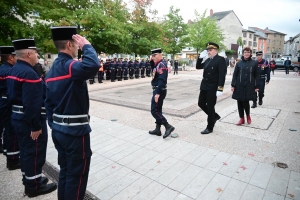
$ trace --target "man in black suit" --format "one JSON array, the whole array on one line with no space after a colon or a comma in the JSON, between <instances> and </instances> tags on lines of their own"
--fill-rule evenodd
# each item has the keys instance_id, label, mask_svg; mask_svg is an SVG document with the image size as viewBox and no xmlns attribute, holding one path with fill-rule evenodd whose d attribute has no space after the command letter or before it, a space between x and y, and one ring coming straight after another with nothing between
<instances>
[{"instance_id":1,"label":"man in black suit","mask_svg":"<svg viewBox=\"0 0 300 200\"><path fill-rule=\"evenodd\" d=\"M223 92L223 88L225 81L226 73L227 69L226 64L224 57L219 56L218 53L219 45L211 42L206 44L207 49L202 52L199 57L196 64L196 69L203 69L203 78L200 87L200 92L198 101L198 105L208 116L207 120L208 124L205 130L200 133L203 134L208 134L212 132L215 124L221 117L216 113L214 108L216 103L217 97L221 96ZM203 58L208 56L208 57L202 64Z\"/></svg>"}]
</instances>

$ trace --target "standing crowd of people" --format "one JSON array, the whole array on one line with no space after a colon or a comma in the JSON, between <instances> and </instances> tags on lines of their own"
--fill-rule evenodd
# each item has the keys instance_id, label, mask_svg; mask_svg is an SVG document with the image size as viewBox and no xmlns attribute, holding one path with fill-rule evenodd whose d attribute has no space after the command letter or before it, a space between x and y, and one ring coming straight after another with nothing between
<instances>
[{"instance_id":1,"label":"standing crowd of people","mask_svg":"<svg viewBox=\"0 0 300 200\"><path fill-rule=\"evenodd\" d=\"M106 59L105 62L102 60L100 60L100 64L101 66L97 73L98 83L103 83L103 80L109 80L112 82L132 79L136 79L150 77L153 75L153 71L150 62L150 58L145 58L147 59L142 58L141 61L137 57L134 61L131 57L130 59L126 58L114 58L112 59ZM178 74L178 60L174 60L174 76L176 72L177 76ZM95 78L96 74L93 74L89 79L89 84L94 84L95 82ZM166 61L163 57L163 61L167 63L167 66L170 72L171 69L171 63L169 59Z\"/></svg>"}]
</instances>

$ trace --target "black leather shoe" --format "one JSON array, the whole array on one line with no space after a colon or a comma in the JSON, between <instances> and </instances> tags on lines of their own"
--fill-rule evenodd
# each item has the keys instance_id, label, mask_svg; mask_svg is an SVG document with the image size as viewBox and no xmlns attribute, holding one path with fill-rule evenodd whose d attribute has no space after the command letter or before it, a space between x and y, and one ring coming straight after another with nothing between
<instances>
[{"instance_id":1,"label":"black leather shoe","mask_svg":"<svg viewBox=\"0 0 300 200\"><path fill-rule=\"evenodd\" d=\"M261 105L263 104L263 101L261 100L260 99L258 104Z\"/></svg>"},{"instance_id":2,"label":"black leather shoe","mask_svg":"<svg viewBox=\"0 0 300 200\"><path fill-rule=\"evenodd\" d=\"M49 179L47 177L43 176L42 178L41 176L41 181L42 185L46 185L48 183ZM25 197L28 193L28 191L25 186L24 195Z\"/></svg>"},{"instance_id":3,"label":"black leather shoe","mask_svg":"<svg viewBox=\"0 0 300 200\"><path fill-rule=\"evenodd\" d=\"M255 102L253 102L253 106L252 104L251 108L256 108L257 107L257 103Z\"/></svg>"},{"instance_id":4,"label":"black leather shoe","mask_svg":"<svg viewBox=\"0 0 300 200\"><path fill-rule=\"evenodd\" d=\"M205 130L200 133L203 134L208 134L213 132L213 130L208 129L207 127Z\"/></svg>"},{"instance_id":5,"label":"black leather shoe","mask_svg":"<svg viewBox=\"0 0 300 200\"><path fill-rule=\"evenodd\" d=\"M215 118L215 123L222 118L217 114L217 116Z\"/></svg>"},{"instance_id":6,"label":"black leather shoe","mask_svg":"<svg viewBox=\"0 0 300 200\"><path fill-rule=\"evenodd\" d=\"M165 133L163 137L163 139L164 139L170 135L175 129L176 128L171 125L167 123L165 124L164 125L166 129Z\"/></svg>"},{"instance_id":7,"label":"black leather shoe","mask_svg":"<svg viewBox=\"0 0 300 200\"><path fill-rule=\"evenodd\" d=\"M28 190L27 192L27 196L30 198L35 197L41 195L47 194L52 192L57 189L57 185L54 183L48 183L50 184L45 184L43 185L37 190L32 191Z\"/></svg>"},{"instance_id":8,"label":"black leather shoe","mask_svg":"<svg viewBox=\"0 0 300 200\"><path fill-rule=\"evenodd\" d=\"M20 162L18 161L16 162L7 162L7 166L8 170L14 170L22 168L21 167Z\"/></svg>"}]
</instances>

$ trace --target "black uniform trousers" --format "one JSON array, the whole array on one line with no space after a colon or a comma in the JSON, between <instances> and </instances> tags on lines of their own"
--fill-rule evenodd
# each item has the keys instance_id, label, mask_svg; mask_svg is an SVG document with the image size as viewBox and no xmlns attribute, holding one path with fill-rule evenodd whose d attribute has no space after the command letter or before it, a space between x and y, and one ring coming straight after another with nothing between
<instances>
[{"instance_id":1,"label":"black uniform trousers","mask_svg":"<svg viewBox=\"0 0 300 200\"><path fill-rule=\"evenodd\" d=\"M115 69L111 69L110 72L111 82L114 82L115 80Z\"/></svg>"},{"instance_id":2,"label":"black uniform trousers","mask_svg":"<svg viewBox=\"0 0 300 200\"><path fill-rule=\"evenodd\" d=\"M151 75L151 67L147 67L146 70L146 76L150 77Z\"/></svg>"},{"instance_id":3,"label":"black uniform trousers","mask_svg":"<svg viewBox=\"0 0 300 200\"><path fill-rule=\"evenodd\" d=\"M134 76L134 68L129 68L129 75L132 80L134 78L133 74Z\"/></svg>"},{"instance_id":4,"label":"black uniform trousers","mask_svg":"<svg viewBox=\"0 0 300 200\"><path fill-rule=\"evenodd\" d=\"M285 66L285 70L286 74L289 74L289 66Z\"/></svg>"},{"instance_id":5,"label":"black uniform trousers","mask_svg":"<svg viewBox=\"0 0 300 200\"><path fill-rule=\"evenodd\" d=\"M110 78L111 74L109 70L107 70L106 73L106 80L110 80Z\"/></svg>"},{"instance_id":6,"label":"black uniform trousers","mask_svg":"<svg viewBox=\"0 0 300 200\"><path fill-rule=\"evenodd\" d=\"M71 199L82 200L84 197L87 185L90 163L92 152L90 146L90 135L88 134L81 136L74 136L57 131L52 130L52 137L55 147L58 152L58 164L60 165L60 169L58 187L58 200L67 200Z\"/></svg>"},{"instance_id":7,"label":"black uniform trousers","mask_svg":"<svg viewBox=\"0 0 300 200\"><path fill-rule=\"evenodd\" d=\"M175 67L174 70L174 76L176 72L177 75L178 73L178 67Z\"/></svg>"},{"instance_id":8,"label":"black uniform trousers","mask_svg":"<svg viewBox=\"0 0 300 200\"><path fill-rule=\"evenodd\" d=\"M5 107L0 108L0 113L1 123L3 123L3 127L0 127L1 129L1 134L4 126L3 139L3 151L7 158L7 160L8 162L17 163L19 162L19 159L20 153L18 140L12 125L11 124L11 113L12 111L11 106L8 105Z\"/></svg>"},{"instance_id":9,"label":"black uniform trousers","mask_svg":"<svg viewBox=\"0 0 300 200\"><path fill-rule=\"evenodd\" d=\"M128 80L128 68L126 68L128 67L124 68L124 80Z\"/></svg>"},{"instance_id":10,"label":"black uniform trousers","mask_svg":"<svg viewBox=\"0 0 300 200\"><path fill-rule=\"evenodd\" d=\"M21 169L23 177L23 183L28 191L34 191L39 189L41 185L42 169L45 163L46 157L46 153L48 136L47 129L46 118L41 119L42 130L42 134L40 134L37 140L34 140L30 137L31 133L31 127L24 121L12 119L11 121L15 131L16 131L20 149L20 157Z\"/></svg>"},{"instance_id":11,"label":"black uniform trousers","mask_svg":"<svg viewBox=\"0 0 300 200\"><path fill-rule=\"evenodd\" d=\"M259 91L256 93L258 93L257 97L260 99L262 99L264 96L265 82L265 78L261 78L260 81Z\"/></svg>"},{"instance_id":12,"label":"black uniform trousers","mask_svg":"<svg viewBox=\"0 0 300 200\"><path fill-rule=\"evenodd\" d=\"M162 111L163 102L166 96L167 92L167 90L162 90L162 91L159 98L157 103L155 102L155 98L154 98L157 93L154 89L151 103L151 112L152 116L156 119L156 123L160 125L165 124L167 121L167 119L163 116Z\"/></svg>"},{"instance_id":13,"label":"black uniform trousers","mask_svg":"<svg viewBox=\"0 0 300 200\"><path fill-rule=\"evenodd\" d=\"M98 82L101 83L102 83L103 78L104 74L104 72L102 71L98 71Z\"/></svg>"},{"instance_id":14,"label":"black uniform trousers","mask_svg":"<svg viewBox=\"0 0 300 200\"><path fill-rule=\"evenodd\" d=\"M141 77L144 78L145 78L145 67L141 67Z\"/></svg>"},{"instance_id":15,"label":"black uniform trousers","mask_svg":"<svg viewBox=\"0 0 300 200\"><path fill-rule=\"evenodd\" d=\"M199 98L198 101L198 105L208 116L207 121L208 123L207 128L211 130L213 130L216 118L220 116L216 113L215 112L215 106L217 99L215 90L200 90Z\"/></svg>"},{"instance_id":16,"label":"black uniform trousers","mask_svg":"<svg viewBox=\"0 0 300 200\"><path fill-rule=\"evenodd\" d=\"M139 68L135 68L135 78L139 78L140 70Z\"/></svg>"}]
</instances>

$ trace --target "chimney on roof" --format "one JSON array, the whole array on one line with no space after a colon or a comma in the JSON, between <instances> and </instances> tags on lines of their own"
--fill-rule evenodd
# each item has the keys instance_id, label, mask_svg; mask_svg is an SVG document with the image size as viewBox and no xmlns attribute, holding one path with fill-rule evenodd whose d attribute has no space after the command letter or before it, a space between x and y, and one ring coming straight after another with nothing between
<instances>
[{"instance_id":1,"label":"chimney on roof","mask_svg":"<svg viewBox=\"0 0 300 200\"><path fill-rule=\"evenodd\" d=\"M266 27L266 30L268 30L268 27Z\"/></svg>"},{"instance_id":2,"label":"chimney on roof","mask_svg":"<svg viewBox=\"0 0 300 200\"><path fill-rule=\"evenodd\" d=\"M213 9L210 9L210 16L214 15L213 14Z\"/></svg>"}]
</instances>

